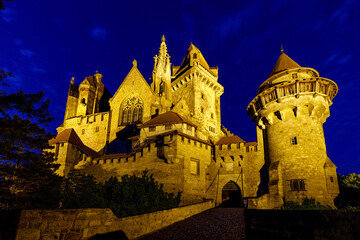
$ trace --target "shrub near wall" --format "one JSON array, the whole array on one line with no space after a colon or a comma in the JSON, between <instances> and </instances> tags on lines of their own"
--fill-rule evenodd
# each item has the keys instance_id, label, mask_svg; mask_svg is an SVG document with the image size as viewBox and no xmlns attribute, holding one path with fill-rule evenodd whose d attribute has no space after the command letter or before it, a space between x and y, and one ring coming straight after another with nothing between
<instances>
[{"instance_id":1,"label":"shrub near wall","mask_svg":"<svg viewBox=\"0 0 360 240\"><path fill-rule=\"evenodd\" d=\"M244 211L246 226L246 233L247 239L330 239L345 239L349 240L354 239L358 240L360 235L360 211L346 210L259 210L247 209Z\"/></svg>"}]
</instances>

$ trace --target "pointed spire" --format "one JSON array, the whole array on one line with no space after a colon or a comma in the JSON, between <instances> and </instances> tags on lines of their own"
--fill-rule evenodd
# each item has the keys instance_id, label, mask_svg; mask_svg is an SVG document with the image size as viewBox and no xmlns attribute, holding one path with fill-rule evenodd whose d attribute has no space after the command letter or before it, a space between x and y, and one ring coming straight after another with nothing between
<instances>
[{"instance_id":1,"label":"pointed spire","mask_svg":"<svg viewBox=\"0 0 360 240\"><path fill-rule=\"evenodd\" d=\"M270 75L270 77L282 71L293 68L300 68L301 66L293 60L287 55L284 52L282 45L281 46L281 53Z\"/></svg>"},{"instance_id":2,"label":"pointed spire","mask_svg":"<svg viewBox=\"0 0 360 240\"><path fill-rule=\"evenodd\" d=\"M161 39L162 42L165 42L166 40L165 36L163 35Z\"/></svg>"}]
</instances>

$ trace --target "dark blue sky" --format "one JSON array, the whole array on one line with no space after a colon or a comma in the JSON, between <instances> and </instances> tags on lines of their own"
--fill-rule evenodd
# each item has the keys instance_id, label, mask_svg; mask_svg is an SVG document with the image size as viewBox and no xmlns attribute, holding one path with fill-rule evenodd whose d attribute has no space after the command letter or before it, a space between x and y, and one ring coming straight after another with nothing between
<instances>
[{"instance_id":1,"label":"dark blue sky","mask_svg":"<svg viewBox=\"0 0 360 240\"><path fill-rule=\"evenodd\" d=\"M302 66L314 68L319 71L321 76L334 80L339 86L339 92L330 108L331 114L324 126L328 155L338 167L338 173L345 174L353 172L360 173L360 129L359 125L360 113L357 99L360 83L359 57L360 29L360 1L353 0L343 1L277 1L273 0L229 1L201 1L197 0L175 1L147 1L89 0L39 1L14 0L14 3L6 3L6 10L0 12L0 68L13 72L16 77L8 80L13 90L23 89L29 92L46 91L46 97L51 98L51 112L55 120L48 129L55 133L63 118L69 83L73 76L78 84L87 76L93 75L97 70L104 75L103 82L111 93L115 92L130 69L135 58L138 62L138 67L146 79L150 79L153 66L153 56L158 53L162 35L166 35L166 40L172 64L176 65L180 64L191 42L201 50L209 65L219 67L219 81L224 87L225 91L221 98L222 122L227 128L247 141L256 141L255 126L246 113L246 107L256 95L257 88L269 75L280 53L280 45L283 44L286 54Z\"/></svg>"}]
</instances>

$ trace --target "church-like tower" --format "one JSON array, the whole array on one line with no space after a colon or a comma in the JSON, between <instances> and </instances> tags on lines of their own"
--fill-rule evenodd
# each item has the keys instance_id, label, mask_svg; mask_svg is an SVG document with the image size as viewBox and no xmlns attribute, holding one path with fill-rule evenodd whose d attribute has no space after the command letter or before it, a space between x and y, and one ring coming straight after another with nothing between
<instances>
[{"instance_id":1,"label":"church-like tower","mask_svg":"<svg viewBox=\"0 0 360 240\"><path fill-rule=\"evenodd\" d=\"M277 207L284 201L293 201L300 202L306 197L312 197L323 204L334 206L333 200L339 193L336 171L336 167L327 156L323 128L323 124L330 115L329 108L338 90L336 83L332 80L321 77L315 69L302 67L285 54L283 49L268 79L259 87L257 95L248 106L247 112L250 117L262 130L264 141L266 165L269 175L268 184L269 190L268 201L269 207Z\"/></svg>"}]
</instances>

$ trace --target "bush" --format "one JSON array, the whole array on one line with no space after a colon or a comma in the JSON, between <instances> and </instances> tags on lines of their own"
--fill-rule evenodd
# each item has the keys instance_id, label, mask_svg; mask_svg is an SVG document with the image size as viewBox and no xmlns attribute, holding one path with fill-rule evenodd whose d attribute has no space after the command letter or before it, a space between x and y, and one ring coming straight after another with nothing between
<instances>
[{"instance_id":1,"label":"bush","mask_svg":"<svg viewBox=\"0 0 360 240\"><path fill-rule=\"evenodd\" d=\"M345 176L338 175L339 187L340 193L334 201L335 202L335 206L339 209L346 209L353 210L360 209L360 174L356 174L352 173Z\"/></svg>"},{"instance_id":2,"label":"bush","mask_svg":"<svg viewBox=\"0 0 360 240\"><path fill-rule=\"evenodd\" d=\"M181 195L179 191L176 196L172 193L168 193L163 190L163 186L154 179L152 173L150 176L147 169L143 172L141 178L134 175L123 175L120 182L116 177L112 177L104 183L97 183L92 175L87 175L80 173L77 169L69 173L68 178L64 181L62 189L62 208L110 208L117 217L121 217L157 211L177 207L179 206Z\"/></svg>"},{"instance_id":3,"label":"bush","mask_svg":"<svg viewBox=\"0 0 360 240\"><path fill-rule=\"evenodd\" d=\"M325 210L329 209L330 211L332 208L330 206L324 205L317 201L313 198L305 198L301 205L297 202L289 201L284 203L280 208L282 210Z\"/></svg>"}]
</instances>

